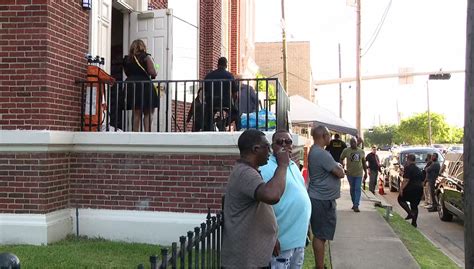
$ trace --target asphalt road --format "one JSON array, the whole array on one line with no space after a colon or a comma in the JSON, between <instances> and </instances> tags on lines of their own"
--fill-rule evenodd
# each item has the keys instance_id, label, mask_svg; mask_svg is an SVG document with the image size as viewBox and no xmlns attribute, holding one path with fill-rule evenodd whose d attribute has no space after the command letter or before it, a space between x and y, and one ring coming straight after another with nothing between
<instances>
[{"instance_id":1,"label":"asphalt road","mask_svg":"<svg viewBox=\"0 0 474 269\"><path fill-rule=\"evenodd\" d=\"M440 220L437 212L428 212L421 204L419 207L419 216L417 222L419 231L423 233L436 246L456 263L463 268L465 263L464 252L464 229L463 222L455 216L452 222L445 222ZM386 195L383 195L383 198L392 205L394 210L403 217L407 215L405 211L400 207L397 201L398 192L390 192L386 186L385 191Z\"/></svg>"}]
</instances>

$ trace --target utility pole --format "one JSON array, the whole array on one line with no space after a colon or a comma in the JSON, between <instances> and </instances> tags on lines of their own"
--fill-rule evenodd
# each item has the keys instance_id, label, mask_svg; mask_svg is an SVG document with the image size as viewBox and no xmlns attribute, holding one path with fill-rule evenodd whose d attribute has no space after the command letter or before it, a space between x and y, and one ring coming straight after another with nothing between
<instances>
[{"instance_id":1,"label":"utility pole","mask_svg":"<svg viewBox=\"0 0 474 269\"><path fill-rule=\"evenodd\" d=\"M430 106L429 89L429 78L426 82L427 100L427 106L428 124L428 130L429 144L431 147L432 143L432 128L431 121Z\"/></svg>"},{"instance_id":2,"label":"utility pole","mask_svg":"<svg viewBox=\"0 0 474 269\"><path fill-rule=\"evenodd\" d=\"M343 83L339 82L339 116L342 120L342 84ZM339 79L343 78L342 77L341 68L341 47L339 42L338 45L338 50L339 68Z\"/></svg>"},{"instance_id":3,"label":"utility pole","mask_svg":"<svg viewBox=\"0 0 474 269\"><path fill-rule=\"evenodd\" d=\"M356 57L356 127L358 132L358 136L362 138L361 121L361 77L360 73L361 63L361 51L360 47L361 41L361 0L356 0Z\"/></svg>"},{"instance_id":4,"label":"utility pole","mask_svg":"<svg viewBox=\"0 0 474 269\"><path fill-rule=\"evenodd\" d=\"M474 72L474 30L474 2L469 0L467 13L466 60L465 94L465 115L464 144L463 164L464 174L464 216L465 214L464 227L465 255L465 268L474 268L474 206L473 202L474 198L474 141Z\"/></svg>"},{"instance_id":5,"label":"utility pole","mask_svg":"<svg viewBox=\"0 0 474 269\"><path fill-rule=\"evenodd\" d=\"M286 33L286 29L285 12L284 14L285 9L284 0L281 0L282 23L282 37L283 57L283 85L286 92L288 93L288 74L287 55L287 50Z\"/></svg>"}]
</instances>

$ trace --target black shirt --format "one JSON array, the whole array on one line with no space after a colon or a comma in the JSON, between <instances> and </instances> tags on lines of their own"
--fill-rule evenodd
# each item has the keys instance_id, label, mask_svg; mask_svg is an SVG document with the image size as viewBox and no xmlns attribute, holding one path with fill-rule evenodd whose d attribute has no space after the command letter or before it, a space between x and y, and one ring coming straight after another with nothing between
<instances>
[{"instance_id":1,"label":"black shirt","mask_svg":"<svg viewBox=\"0 0 474 269\"><path fill-rule=\"evenodd\" d=\"M206 109L211 107L211 101L213 101L213 106L215 110L220 109L221 100L223 108L230 108L231 102L230 98L231 96L231 90L233 93L238 90L235 84L234 76L224 68L219 68L212 71L206 75L205 80L214 80L218 79L221 81L206 82L204 86L204 97L206 105ZM222 88L222 93L220 92Z\"/></svg>"},{"instance_id":2,"label":"black shirt","mask_svg":"<svg viewBox=\"0 0 474 269\"><path fill-rule=\"evenodd\" d=\"M338 139L332 139L329 144L325 149L330 152L330 153L336 162L340 162L340 157L343 150L347 147L345 143L345 142L342 141Z\"/></svg>"},{"instance_id":3,"label":"black shirt","mask_svg":"<svg viewBox=\"0 0 474 269\"><path fill-rule=\"evenodd\" d=\"M422 187L423 178L421 169L419 168L414 164L410 164L404 168L403 178L408 178L409 180L408 184L406 188L413 187Z\"/></svg>"},{"instance_id":4,"label":"black shirt","mask_svg":"<svg viewBox=\"0 0 474 269\"><path fill-rule=\"evenodd\" d=\"M375 153L371 152L366 157L366 161L368 162L368 166L370 170L375 171L380 171L380 164L378 156Z\"/></svg>"}]
</instances>

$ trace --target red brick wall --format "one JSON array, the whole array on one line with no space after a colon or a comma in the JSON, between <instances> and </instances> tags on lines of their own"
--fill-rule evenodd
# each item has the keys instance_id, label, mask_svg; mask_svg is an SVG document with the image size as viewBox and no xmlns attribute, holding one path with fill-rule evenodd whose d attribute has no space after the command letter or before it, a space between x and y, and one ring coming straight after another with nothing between
<instances>
[{"instance_id":1,"label":"red brick wall","mask_svg":"<svg viewBox=\"0 0 474 269\"><path fill-rule=\"evenodd\" d=\"M31 213L42 214L70 207L119 210L138 210L176 212L205 213L208 207L216 210L221 207L221 198L224 193L229 175L238 156L237 154L197 154L133 153L1 153L0 158L0 213ZM298 162L299 155L295 152L291 158Z\"/></svg>"},{"instance_id":2,"label":"red brick wall","mask_svg":"<svg viewBox=\"0 0 474 269\"><path fill-rule=\"evenodd\" d=\"M168 1L166 0L149 0L149 6L150 6L154 9L166 9L168 6Z\"/></svg>"},{"instance_id":3,"label":"red brick wall","mask_svg":"<svg viewBox=\"0 0 474 269\"><path fill-rule=\"evenodd\" d=\"M191 103L189 102L184 103L183 101L178 101L177 104L177 109L175 114L175 103L173 100L172 105L172 114L174 118L172 121L171 128L172 132L191 132L192 130L192 125L193 119L191 118L190 122L186 124L186 130L185 130L183 125L185 120L188 115L189 110L191 106ZM174 122L174 120L176 120L177 128Z\"/></svg>"},{"instance_id":4,"label":"red brick wall","mask_svg":"<svg viewBox=\"0 0 474 269\"><path fill-rule=\"evenodd\" d=\"M89 13L81 8L80 1L40 0L1 0L0 5L0 56L1 60L0 67L0 115L0 129L40 129L63 130L79 130L80 106L79 89L74 83L75 79L84 78L86 63L84 56L87 51L88 45Z\"/></svg>"},{"instance_id":5,"label":"red brick wall","mask_svg":"<svg viewBox=\"0 0 474 269\"><path fill-rule=\"evenodd\" d=\"M199 75L200 79L204 78L206 74L212 70L217 68L217 61L221 54L221 48L222 6L221 0L200 0L200 22L199 51Z\"/></svg>"},{"instance_id":6,"label":"red brick wall","mask_svg":"<svg viewBox=\"0 0 474 269\"><path fill-rule=\"evenodd\" d=\"M0 213L45 213L69 207L69 186L68 175L69 157L67 153L4 153L0 154Z\"/></svg>"},{"instance_id":7,"label":"red brick wall","mask_svg":"<svg viewBox=\"0 0 474 269\"><path fill-rule=\"evenodd\" d=\"M74 153L71 157L70 171L71 183L71 206L78 206L82 208L110 209L119 210L138 210L205 213L208 207L212 209L219 209L226 182L237 156L219 155L181 154L149 154L115 153Z\"/></svg>"}]
</instances>

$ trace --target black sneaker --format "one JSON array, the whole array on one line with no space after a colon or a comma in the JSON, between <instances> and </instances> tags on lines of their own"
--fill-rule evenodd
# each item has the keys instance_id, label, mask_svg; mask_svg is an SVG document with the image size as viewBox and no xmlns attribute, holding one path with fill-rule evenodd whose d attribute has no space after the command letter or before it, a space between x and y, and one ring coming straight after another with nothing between
<instances>
[{"instance_id":1,"label":"black sneaker","mask_svg":"<svg viewBox=\"0 0 474 269\"><path fill-rule=\"evenodd\" d=\"M407 215L405 218L405 220L409 220L412 219L412 215Z\"/></svg>"},{"instance_id":2,"label":"black sneaker","mask_svg":"<svg viewBox=\"0 0 474 269\"><path fill-rule=\"evenodd\" d=\"M355 212L360 212L359 208L358 207L354 207L353 210Z\"/></svg>"}]
</instances>

